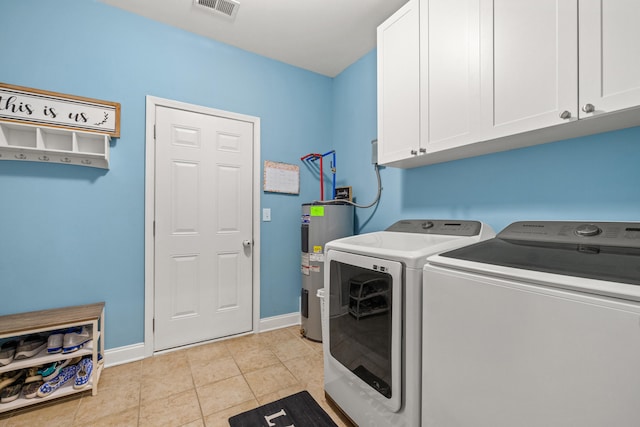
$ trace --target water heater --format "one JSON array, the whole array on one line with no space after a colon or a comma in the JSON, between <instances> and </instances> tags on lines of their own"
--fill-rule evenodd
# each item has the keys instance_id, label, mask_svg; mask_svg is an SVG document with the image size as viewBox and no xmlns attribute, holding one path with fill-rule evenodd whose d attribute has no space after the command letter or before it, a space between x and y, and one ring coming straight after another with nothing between
<instances>
[{"instance_id":1,"label":"water heater","mask_svg":"<svg viewBox=\"0 0 640 427\"><path fill-rule=\"evenodd\" d=\"M301 332L304 337L318 342L322 341L320 301L316 294L319 289L324 287L324 249L327 242L340 238L353 235L354 223L354 207L346 202L326 204L316 202L302 205L301 230L301 266L302 278L301 301Z\"/></svg>"}]
</instances>

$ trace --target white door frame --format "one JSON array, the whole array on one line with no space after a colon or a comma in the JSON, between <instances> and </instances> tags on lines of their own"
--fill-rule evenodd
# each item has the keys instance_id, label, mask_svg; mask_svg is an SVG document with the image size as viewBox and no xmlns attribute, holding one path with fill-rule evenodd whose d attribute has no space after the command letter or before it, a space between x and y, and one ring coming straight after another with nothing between
<instances>
[{"instance_id":1,"label":"white door frame","mask_svg":"<svg viewBox=\"0 0 640 427\"><path fill-rule=\"evenodd\" d=\"M156 106L160 106L249 122L253 123L254 130L253 139L253 219L252 223L253 231L253 259L252 263L253 299L253 313L252 332L256 332L259 328L260 302L260 118L167 99L150 96L146 96L146 135L145 186L145 276L144 357L152 356L154 352L154 335L153 328L154 306L155 261L154 252L155 188L155 140L154 131Z\"/></svg>"}]
</instances>

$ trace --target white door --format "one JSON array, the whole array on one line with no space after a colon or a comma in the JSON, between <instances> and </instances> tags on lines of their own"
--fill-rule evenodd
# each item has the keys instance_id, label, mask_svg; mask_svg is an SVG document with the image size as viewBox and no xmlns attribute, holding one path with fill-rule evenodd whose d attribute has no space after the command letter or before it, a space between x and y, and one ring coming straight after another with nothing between
<instances>
[{"instance_id":1,"label":"white door","mask_svg":"<svg viewBox=\"0 0 640 427\"><path fill-rule=\"evenodd\" d=\"M577 0L482 0L481 42L482 80L482 122L486 129L487 139L510 135L564 123L577 117L577 19Z\"/></svg>"},{"instance_id":2,"label":"white door","mask_svg":"<svg viewBox=\"0 0 640 427\"><path fill-rule=\"evenodd\" d=\"M480 74L480 0L428 0L428 7L420 7L420 43L421 135L421 146L426 148L428 153L456 147L480 140L481 99Z\"/></svg>"},{"instance_id":3,"label":"white door","mask_svg":"<svg viewBox=\"0 0 640 427\"><path fill-rule=\"evenodd\" d=\"M154 347L155 351L245 332L252 330L252 183L253 123L178 109L156 106L155 268Z\"/></svg>"},{"instance_id":4,"label":"white door","mask_svg":"<svg viewBox=\"0 0 640 427\"><path fill-rule=\"evenodd\" d=\"M378 143L378 162L383 164L412 157L418 153L420 133L419 26L419 0L411 0L377 28L377 37Z\"/></svg>"},{"instance_id":5,"label":"white door","mask_svg":"<svg viewBox=\"0 0 640 427\"><path fill-rule=\"evenodd\" d=\"M579 52L580 64L580 117L588 117L596 114L610 112L640 105L640 50L637 43L640 38L640 27L637 22L640 15L640 2L636 0L580 0L580 15L579 26L580 48ZM588 104L593 105L593 112L589 113Z\"/></svg>"}]
</instances>

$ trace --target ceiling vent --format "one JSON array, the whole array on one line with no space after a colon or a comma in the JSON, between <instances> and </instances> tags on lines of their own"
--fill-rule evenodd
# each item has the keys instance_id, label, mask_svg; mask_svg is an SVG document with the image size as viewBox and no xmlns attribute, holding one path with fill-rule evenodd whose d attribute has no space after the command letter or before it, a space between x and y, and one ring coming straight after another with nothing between
<instances>
[{"instance_id":1,"label":"ceiling vent","mask_svg":"<svg viewBox=\"0 0 640 427\"><path fill-rule=\"evenodd\" d=\"M233 0L194 0L194 5L201 9L209 11L221 16L229 18L234 20L240 5L239 1Z\"/></svg>"}]
</instances>

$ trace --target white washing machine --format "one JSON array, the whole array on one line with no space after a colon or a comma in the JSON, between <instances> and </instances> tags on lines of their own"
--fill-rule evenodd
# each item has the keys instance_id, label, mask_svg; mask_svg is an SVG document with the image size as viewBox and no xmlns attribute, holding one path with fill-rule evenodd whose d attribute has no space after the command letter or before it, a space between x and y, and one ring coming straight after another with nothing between
<instances>
[{"instance_id":1,"label":"white washing machine","mask_svg":"<svg viewBox=\"0 0 640 427\"><path fill-rule=\"evenodd\" d=\"M638 427L640 419L640 223L518 222L509 226L494 239L430 257L424 269L423 388L423 426L454 427L575 427Z\"/></svg>"},{"instance_id":2,"label":"white washing machine","mask_svg":"<svg viewBox=\"0 0 640 427\"><path fill-rule=\"evenodd\" d=\"M424 264L429 255L468 245L495 236L491 227L476 221L440 220L402 220L383 231L343 238L327 243L325 250L325 275L323 333L325 394L358 426L398 426L415 427L420 425L421 413L420 384L421 372L422 277Z\"/></svg>"}]
</instances>

